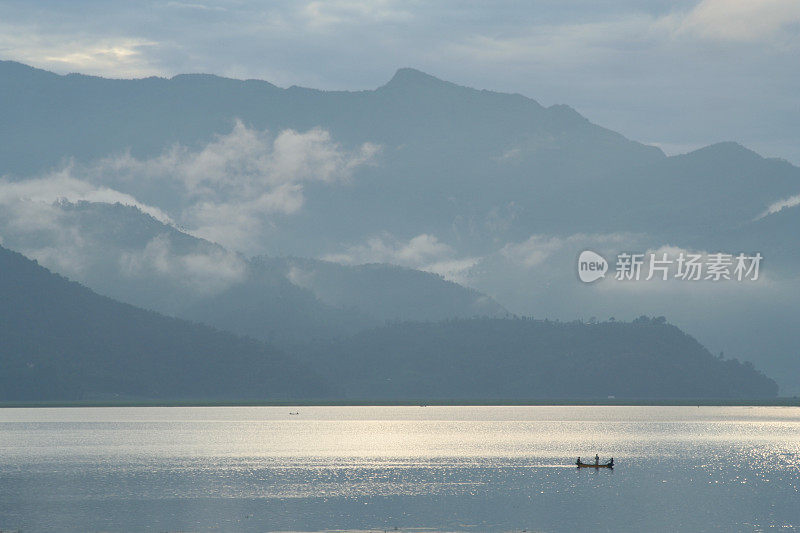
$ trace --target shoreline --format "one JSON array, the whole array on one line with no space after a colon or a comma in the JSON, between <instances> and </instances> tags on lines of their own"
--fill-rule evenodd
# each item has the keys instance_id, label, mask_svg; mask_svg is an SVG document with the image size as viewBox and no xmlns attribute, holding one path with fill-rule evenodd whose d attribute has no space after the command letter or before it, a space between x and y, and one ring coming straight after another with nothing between
<instances>
[{"instance_id":1,"label":"shoreline","mask_svg":"<svg viewBox=\"0 0 800 533\"><path fill-rule=\"evenodd\" d=\"M13 408L64 408L87 407L294 407L416 407L439 406L463 407L558 406L641 406L664 407L668 406L759 407L800 407L800 397L779 397L759 399L715 399L711 398L643 399L628 398L610 399L542 399L516 400L439 400L435 399L405 400L271 400L267 401L247 400L100 400L68 401L0 401L0 409Z\"/></svg>"}]
</instances>

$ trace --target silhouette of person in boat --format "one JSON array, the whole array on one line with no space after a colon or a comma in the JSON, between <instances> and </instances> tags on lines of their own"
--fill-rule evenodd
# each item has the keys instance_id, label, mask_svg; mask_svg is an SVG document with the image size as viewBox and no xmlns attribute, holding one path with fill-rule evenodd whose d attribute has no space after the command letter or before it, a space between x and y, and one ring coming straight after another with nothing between
<instances>
[{"instance_id":1,"label":"silhouette of person in boat","mask_svg":"<svg viewBox=\"0 0 800 533\"><path fill-rule=\"evenodd\" d=\"M601 465L599 462L599 455L596 454L594 464L588 463L582 463L580 455L577 459L576 465L581 466L607 467L613 468L614 464L614 460L612 456L609 462Z\"/></svg>"}]
</instances>

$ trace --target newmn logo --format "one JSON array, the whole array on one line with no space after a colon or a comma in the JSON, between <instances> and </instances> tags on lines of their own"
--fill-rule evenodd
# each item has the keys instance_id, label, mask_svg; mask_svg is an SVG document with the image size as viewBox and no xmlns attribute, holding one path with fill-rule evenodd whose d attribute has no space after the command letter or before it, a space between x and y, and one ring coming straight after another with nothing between
<instances>
[{"instance_id":1,"label":"newmn logo","mask_svg":"<svg viewBox=\"0 0 800 533\"><path fill-rule=\"evenodd\" d=\"M590 250L585 250L580 255L578 259L578 275L581 281L585 283L590 283L604 277L608 269L608 264L604 257Z\"/></svg>"}]
</instances>

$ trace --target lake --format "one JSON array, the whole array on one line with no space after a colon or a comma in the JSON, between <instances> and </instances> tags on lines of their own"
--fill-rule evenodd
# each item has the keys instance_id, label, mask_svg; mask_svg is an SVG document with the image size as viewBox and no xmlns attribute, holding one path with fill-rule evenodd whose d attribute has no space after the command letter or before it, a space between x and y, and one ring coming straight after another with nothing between
<instances>
[{"instance_id":1,"label":"lake","mask_svg":"<svg viewBox=\"0 0 800 533\"><path fill-rule=\"evenodd\" d=\"M580 531L800 531L800 407L511 406L302 407L196 407L0 408L0 530L43 531L309 531L342 530L575 532ZM576 456L593 461L596 452L604 460L615 457L614 470L576 469Z\"/></svg>"}]
</instances>

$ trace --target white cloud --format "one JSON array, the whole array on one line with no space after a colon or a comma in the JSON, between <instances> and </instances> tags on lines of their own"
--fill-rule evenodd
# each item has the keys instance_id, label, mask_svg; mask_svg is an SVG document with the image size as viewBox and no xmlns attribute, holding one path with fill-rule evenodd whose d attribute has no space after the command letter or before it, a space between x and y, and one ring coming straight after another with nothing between
<instances>
[{"instance_id":1,"label":"white cloud","mask_svg":"<svg viewBox=\"0 0 800 533\"><path fill-rule=\"evenodd\" d=\"M472 269L479 263L480 259L475 257L467 257L460 259L453 259L437 261L424 266L419 269L429 272L437 274L447 280L455 282L466 286L469 282Z\"/></svg>"},{"instance_id":2,"label":"white cloud","mask_svg":"<svg viewBox=\"0 0 800 533\"><path fill-rule=\"evenodd\" d=\"M274 137L269 132L250 129L237 119L230 134L217 136L198 152L177 144L156 158L140 160L125 154L101 160L88 170L96 180L112 179L123 185L142 180L171 181L181 186L188 196L202 198L239 197L248 198L265 190L283 185L317 181L328 183L348 180L357 167L372 163L380 148L373 143L364 143L355 151L346 151L332 139L330 133L320 128L299 132L290 129L284 130ZM273 205L274 210L285 211L280 205Z\"/></svg>"},{"instance_id":3,"label":"white cloud","mask_svg":"<svg viewBox=\"0 0 800 533\"><path fill-rule=\"evenodd\" d=\"M218 136L197 151L177 144L157 157L139 160L128 153L82 165L71 163L42 177L19 181L0 179L0 236L14 248L73 279L91 283L94 278L123 274L127 279L167 279L191 291L206 294L214 294L244 279L246 265L242 258L219 247L197 246L188 251L175 249L166 234L141 244L121 245L101 227L84 225L84 220L73 208L77 202L129 205L168 225L185 228L195 235L240 250L259 253L267 243L265 235L274 230L272 217L296 214L304 205L304 186L312 182L331 184L348 181L359 166L372 164L380 148L367 142L353 150L343 150L325 130L317 128L304 132L286 130L273 137L268 132L252 130L237 122L230 134ZM417 242L400 253L415 261L414 248L419 248L418 255L436 253L436 243Z\"/></svg>"},{"instance_id":4,"label":"white cloud","mask_svg":"<svg viewBox=\"0 0 800 533\"><path fill-rule=\"evenodd\" d=\"M369 238L365 244L348 247L344 253L327 255L323 259L345 264L388 263L416 267L441 259L454 253L453 249L448 245L439 241L435 236L427 234L421 234L405 242L400 241L388 234Z\"/></svg>"},{"instance_id":5,"label":"white cloud","mask_svg":"<svg viewBox=\"0 0 800 533\"><path fill-rule=\"evenodd\" d=\"M29 201L48 204L60 201L75 203L82 201L113 204L118 203L137 207L143 212L166 224L173 224L168 215L156 207L144 204L138 201L132 196L107 187L95 185L72 176L73 166L68 166L45 177L20 181L12 181L0 179L0 205L8 205L17 203L21 201Z\"/></svg>"},{"instance_id":6,"label":"white cloud","mask_svg":"<svg viewBox=\"0 0 800 533\"><path fill-rule=\"evenodd\" d=\"M27 199L18 199L10 202L8 196L0 196L0 232L6 245L58 272L74 278L79 277L86 269L90 263L87 252L91 249L90 244L80 231L66 222L61 203L49 203Z\"/></svg>"},{"instance_id":7,"label":"white cloud","mask_svg":"<svg viewBox=\"0 0 800 533\"><path fill-rule=\"evenodd\" d=\"M556 62L561 68L582 65L610 55L618 57L658 50L673 49L677 45L697 46L699 41L720 41L729 42L782 44L797 48L798 26L800 22L800 2L793 0L703 0L689 10L678 10L662 15L637 11L583 21L531 25L525 28L517 27L515 31L495 34L475 33L442 44L441 51L449 57L461 57L484 63L502 63L510 65L546 65Z\"/></svg>"},{"instance_id":8,"label":"white cloud","mask_svg":"<svg viewBox=\"0 0 800 533\"><path fill-rule=\"evenodd\" d=\"M302 185L283 184L271 190L262 193L250 199L236 199L220 202L202 201L192 205L183 211L181 219L193 235L242 251L260 251L264 245L265 231L271 227L268 215L277 213L292 214L299 210L304 202Z\"/></svg>"},{"instance_id":9,"label":"white cloud","mask_svg":"<svg viewBox=\"0 0 800 533\"><path fill-rule=\"evenodd\" d=\"M128 277L154 279L167 278L196 292L204 295L217 293L245 279L247 270L246 262L239 256L218 247L211 247L205 250L180 253L173 249L169 237L164 234L152 238L143 249L121 253L119 260L121 273Z\"/></svg>"},{"instance_id":10,"label":"white cloud","mask_svg":"<svg viewBox=\"0 0 800 533\"><path fill-rule=\"evenodd\" d=\"M501 249L500 253L506 258L514 262L520 263L526 267L533 267L541 264L556 252L561 249L564 244L563 238L555 237L550 237L539 235L534 235L524 242L517 244L507 244Z\"/></svg>"},{"instance_id":11,"label":"white cloud","mask_svg":"<svg viewBox=\"0 0 800 533\"><path fill-rule=\"evenodd\" d=\"M530 237L525 241L520 243L509 243L499 250L499 255L509 262L527 268L539 267L556 255L566 252L576 256L582 249L592 247L606 249L611 246L634 242L639 240L640 236L629 234L575 234L564 237L537 234Z\"/></svg>"},{"instance_id":12,"label":"white cloud","mask_svg":"<svg viewBox=\"0 0 800 533\"><path fill-rule=\"evenodd\" d=\"M131 196L109 188L92 184L75 178L70 175L72 169L71 165L60 171L42 178L20 181L0 180L0 231L13 246L27 256L36 259L46 266L72 277L79 277L93 260L91 256L99 250L83 233L81 228L74 226L65 214L64 208L79 202L88 202L130 205L166 224L171 224L171 218L159 209L139 202Z\"/></svg>"},{"instance_id":13,"label":"white cloud","mask_svg":"<svg viewBox=\"0 0 800 533\"><path fill-rule=\"evenodd\" d=\"M85 252L80 246L70 245L66 245L63 241L54 246L37 247L19 250L25 256L35 260L42 265L55 271L72 279L79 279L89 266ZM79 236L75 241L80 240Z\"/></svg>"},{"instance_id":14,"label":"white cloud","mask_svg":"<svg viewBox=\"0 0 800 533\"><path fill-rule=\"evenodd\" d=\"M309 289L313 288L313 284L315 276L315 272L312 270L304 270L292 264L286 276L290 282L299 287Z\"/></svg>"},{"instance_id":15,"label":"white cloud","mask_svg":"<svg viewBox=\"0 0 800 533\"><path fill-rule=\"evenodd\" d=\"M435 273L451 280L463 280L466 272L477 263L478 259L469 257L459 257L455 249L449 245L438 240L436 236L428 234L420 234L406 241L399 240L388 234L369 238L365 244L348 247L343 253L324 255L324 260L350 265L372 263L388 263Z\"/></svg>"},{"instance_id":16,"label":"white cloud","mask_svg":"<svg viewBox=\"0 0 800 533\"><path fill-rule=\"evenodd\" d=\"M678 35L689 34L703 38L721 41L729 41L752 42L777 39L797 35L797 27L800 23L800 3L795 0L704 0L684 15L679 17L675 29ZM676 18L672 16L668 20Z\"/></svg>"},{"instance_id":17,"label":"white cloud","mask_svg":"<svg viewBox=\"0 0 800 533\"><path fill-rule=\"evenodd\" d=\"M127 153L102 159L86 165L68 164L63 168L40 178L21 181L0 180L0 205L28 199L49 204L62 199L74 203L82 201L131 205L167 224L179 226L196 235L244 252L261 253L264 249L265 233L272 229L272 217L296 214L305 204L304 185L315 182L328 184L347 183L359 167L374 164L381 147L365 142L353 150L346 150L333 140L329 132L316 127L303 133L286 129L273 137L269 132L251 129L237 121L229 134L217 136L201 149L193 150L181 145L175 145L160 155L149 159L138 159Z\"/></svg>"},{"instance_id":18,"label":"white cloud","mask_svg":"<svg viewBox=\"0 0 800 533\"><path fill-rule=\"evenodd\" d=\"M137 190L139 195L156 198L164 188L173 189L179 198L172 201L181 205L173 214L175 220L194 234L241 251L260 252L264 229L270 228L270 217L274 215L292 215L304 206L304 183L319 182L330 184L349 181L357 167L373 164L380 149L378 145L366 143L351 151L343 149L326 130L316 128L303 132L287 129L273 137L269 132L250 129L238 120L229 134L217 136L201 150L194 151L178 144L155 158L140 160L127 154L102 160L86 170L90 180L113 183L117 188Z\"/></svg>"},{"instance_id":19,"label":"white cloud","mask_svg":"<svg viewBox=\"0 0 800 533\"><path fill-rule=\"evenodd\" d=\"M54 202L26 199L9 202L7 195L0 198L0 234L7 245L51 269L72 279L91 286L97 282L106 283L120 275L130 279L167 279L176 285L202 295L214 294L245 279L246 263L241 257L220 247L201 243L187 251L178 251L172 245L168 235L162 234L152 239L140 248L116 242L114 235L105 235L103 227L85 226L75 205L64 200ZM109 218L108 224L113 226L115 221Z\"/></svg>"},{"instance_id":20,"label":"white cloud","mask_svg":"<svg viewBox=\"0 0 800 533\"><path fill-rule=\"evenodd\" d=\"M536 271L536 283L566 276L573 277L574 263L579 252L585 249L592 249L608 255L616 250L642 246L645 238L642 234L624 233L598 234L575 234L563 236L537 234L520 243L508 243L494 252L482 257L465 256L433 235L422 234L405 241L399 240L387 233L369 239L364 244L347 247L343 252L326 255L323 259L344 264L389 263L439 274L446 279L492 292L490 286L482 284L486 279L501 278L507 273L514 272L513 276L530 276L532 271Z\"/></svg>"},{"instance_id":21,"label":"white cloud","mask_svg":"<svg viewBox=\"0 0 800 533\"><path fill-rule=\"evenodd\" d=\"M763 218L769 215L777 213L785 209L795 207L800 205L800 194L794 196L783 199L773 203L763 212L758 216L757 216L755 220Z\"/></svg>"},{"instance_id":22,"label":"white cloud","mask_svg":"<svg viewBox=\"0 0 800 533\"><path fill-rule=\"evenodd\" d=\"M349 178L355 167L371 162L380 149L377 145L370 143L363 143L358 151L351 153L344 152L333 142L329 132L319 128L315 128L304 133L299 133L293 130L285 130L278 135L274 142L272 154L266 168L266 173L274 183L292 183L315 180L329 183Z\"/></svg>"},{"instance_id":23,"label":"white cloud","mask_svg":"<svg viewBox=\"0 0 800 533\"><path fill-rule=\"evenodd\" d=\"M392 22L407 22L413 18L412 13L406 9L406 3L389 0L340 0L320 1L314 0L304 4L300 9L301 16L311 28L325 28L346 25Z\"/></svg>"},{"instance_id":24,"label":"white cloud","mask_svg":"<svg viewBox=\"0 0 800 533\"><path fill-rule=\"evenodd\" d=\"M14 25L0 23L0 49L5 57L12 57L16 60L60 72L74 72L120 78L143 77L161 73L152 64L148 57L147 50L158 47L158 43L152 40L137 37L109 36L104 37L75 34L64 34L57 30L48 34L42 33L37 25Z\"/></svg>"}]
</instances>

